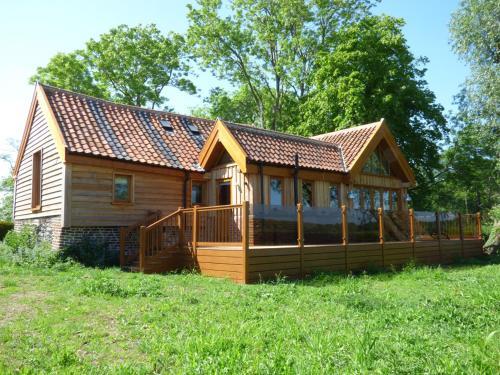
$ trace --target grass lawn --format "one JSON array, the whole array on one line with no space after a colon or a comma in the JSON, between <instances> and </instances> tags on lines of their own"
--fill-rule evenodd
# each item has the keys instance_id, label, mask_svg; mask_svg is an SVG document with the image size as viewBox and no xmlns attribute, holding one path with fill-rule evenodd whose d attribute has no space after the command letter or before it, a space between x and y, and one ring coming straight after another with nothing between
<instances>
[{"instance_id":1,"label":"grass lawn","mask_svg":"<svg viewBox=\"0 0 500 375\"><path fill-rule=\"evenodd\" d=\"M149 275L125 273L115 269L101 270L70 266L45 269L0 266L0 373L20 372L73 373L249 373L253 374L384 373L437 373L498 374L500 370L500 265L495 261L490 264L463 265L450 268L411 268L402 272L355 276L321 275L303 282L283 282L245 286L193 274Z\"/></svg>"}]
</instances>

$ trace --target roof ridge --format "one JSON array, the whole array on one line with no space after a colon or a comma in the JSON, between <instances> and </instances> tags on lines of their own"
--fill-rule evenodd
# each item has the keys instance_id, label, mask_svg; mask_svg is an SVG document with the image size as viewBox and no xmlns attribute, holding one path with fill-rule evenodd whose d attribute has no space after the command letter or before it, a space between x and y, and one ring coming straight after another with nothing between
<instances>
[{"instance_id":1,"label":"roof ridge","mask_svg":"<svg viewBox=\"0 0 500 375\"><path fill-rule=\"evenodd\" d=\"M44 90L47 89L62 92L68 93L75 96L89 99L94 100L117 107L125 108L133 110L151 112L159 114L168 115L191 118L204 121L215 122L215 120L211 119L181 114L175 112L165 111L153 109L132 105L127 104L119 103L106 99L101 98L94 96L60 88L46 84L38 83Z\"/></svg>"},{"instance_id":2,"label":"roof ridge","mask_svg":"<svg viewBox=\"0 0 500 375\"><path fill-rule=\"evenodd\" d=\"M263 133L272 134L280 136L284 138L288 138L305 142L313 144L321 145L326 147L335 148L339 150L341 149L337 144L330 142L323 141L318 139L312 139L314 138L287 133L269 129L260 128L253 125L232 122L221 120L227 125L236 127L240 127L245 128L251 131L254 131L259 133Z\"/></svg>"},{"instance_id":3,"label":"roof ridge","mask_svg":"<svg viewBox=\"0 0 500 375\"><path fill-rule=\"evenodd\" d=\"M324 133L312 136L309 138L315 139L319 139L317 138L328 136L345 132L348 132L358 130L362 128L365 128L374 126L378 126L381 122L382 121L376 121L378 122L374 122L366 124L358 125L347 128L342 129L326 133Z\"/></svg>"}]
</instances>

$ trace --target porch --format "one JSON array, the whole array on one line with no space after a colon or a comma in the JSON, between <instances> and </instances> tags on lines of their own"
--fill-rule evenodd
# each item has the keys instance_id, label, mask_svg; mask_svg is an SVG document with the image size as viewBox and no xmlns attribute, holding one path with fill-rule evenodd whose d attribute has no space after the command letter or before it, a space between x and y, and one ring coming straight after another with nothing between
<instances>
[{"instance_id":1,"label":"porch","mask_svg":"<svg viewBox=\"0 0 500 375\"><path fill-rule=\"evenodd\" d=\"M185 268L197 269L204 275L229 278L239 283L250 283L280 276L299 278L315 272L327 271L346 272L365 269L401 266L411 261L421 264L443 264L482 254L482 246L479 214L424 212L409 210L390 211L361 209L304 207L300 204L294 207L251 205L245 202L241 204L204 207L182 208L162 218L152 215L144 225L134 225L120 230L120 263L122 268L148 273L159 273Z\"/></svg>"}]
</instances>

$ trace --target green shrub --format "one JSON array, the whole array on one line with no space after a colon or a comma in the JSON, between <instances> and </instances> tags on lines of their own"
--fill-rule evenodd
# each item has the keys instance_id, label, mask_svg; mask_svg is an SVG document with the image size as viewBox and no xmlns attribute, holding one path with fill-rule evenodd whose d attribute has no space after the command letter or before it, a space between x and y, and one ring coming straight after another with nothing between
<instances>
[{"instance_id":1,"label":"green shrub","mask_svg":"<svg viewBox=\"0 0 500 375\"><path fill-rule=\"evenodd\" d=\"M9 231L0 245L0 261L7 264L38 267L52 267L60 261L58 253L52 250L50 243L40 240L35 226L27 225L22 227L20 231Z\"/></svg>"},{"instance_id":2,"label":"green shrub","mask_svg":"<svg viewBox=\"0 0 500 375\"><path fill-rule=\"evenodd\" d=\"M109 251L107 241L98 241L88 236L80 241L64 248L60 253L61 259L70 259L86 266L95 267L106 267L116 265L118 262L117 256Z\"/></svg>"},{"instance_id":3,"label":"green shrub","mask_svg":"<svg viewBox=\"0 0 500 375\"><path fill-rule=\"evenodd\" d=\"M34 248L39 241L39 237L35 226L31 225L25 225L18 231L11 230L5 235L4 242L6 245L15 250L22 248Z\"/></svg>"},{"instance_id":4,"label":"green shrub","mask_svg":"<svg viewBox=\"0 0 500 375\"><path fill-rule=\"evenodd\" d=\"M10 222L6 221L0 221L0 240L1 242L9 231L13 230L14 226L14 224Z\"/></svg>"}]
</instances>

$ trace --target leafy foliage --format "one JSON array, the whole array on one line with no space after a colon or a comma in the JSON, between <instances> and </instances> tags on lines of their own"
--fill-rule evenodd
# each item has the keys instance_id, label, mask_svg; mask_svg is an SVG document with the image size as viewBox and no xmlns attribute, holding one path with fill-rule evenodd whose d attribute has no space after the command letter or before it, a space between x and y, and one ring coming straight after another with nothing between
<instances>
[{"instance_id":1,"label":"leafy foliage","mask_svg":"<svg viewBox=\"0 0 500 375\"><path fill-rule=\"evenodd\" d=\"M424 78L425 70L417 66L426 59L416 60L410 52L402 31L403 21L386 16L377 17L371 16L340 30L333 41L332 51L321 56L317 69L313 76L314 88L302 107L302 122L297 130L305 135L318 134L348 127L354 124L367 123L382 118L386 119L400 146L416 172L419 183L423 184L433 176L434 169L439 167L439 144L446 129L446 121L442 114L443 108L435 102L435 96L428 88Z\"/></svg>"},{"instance_id":2,"label":"leafy foliage","mask_svg":"<svg viewBox=\"0 0 500 375\"><path fill-rule=\"evenodd\" d=\"M57 252L53 251L49 243L40 241L35 226L26 225L19 231L12 231L8 232L4 239L3 243L0 243L0 263L5 263L15 265L20 265L28 267L43 267L41 268L52 267L60 262Z\"/></svg>"},{"instance_id":3,"label":"leafy foliage","mask_svg":"<svg viewBox=\"0 0 500 375\"><path fill-rule=\"evenodd\" d=\"M451 120L454 126L453 141L442 157L445 168L440 177L441 183L435 189L435 201L438 206L452 206L470 211L482 211L488 220L488 210L500 204L500 135L498 104L500 100L500 79L498 65L500 58L498 39L498 21L500 17L500 7L498 1L490 0L464 0L453 15L450 27L453 49L471 66L471 75L465 82L460 93L456 97L458 110ZM495 220L491 214L490 222Z\"/></svg>"},{"instance_id":4,"label":"leafy foliage","mask_svg":"<svg viewBox=\"0 0 500 375\"><path fill-rule=\"evenodd\" d=\"M155 25L151 25L131 27L123 25L111 29L108 33L102 34L98 40L91 39L86 44L85 49L75 51L68 54L56 54L45 67L39 67L36 74L31 78L31 82L39 81L51 85L127 104L142 106L149 105L153 108L163 104L168 100L162 94L165 87L170 86L192 93L196 92L194 84L187 78L189 68L185 61L184 40L182 36L172 33L165 37Z\"/></svg>"},{"instance_id":5,"label":"leafy foliage","mask_svg":"<svg viewBox=\"0 0 500 375\"><path fill-rule=\"evenodd\" d=\"M0 221L0 241L2 241L7 233L14 228L14 224L12 222L4 221Z\"/></svg>"},{"instance_id":6,"label":"leafy foliage","mask_svg":"<svg viewBox=\"0 0 500 375\"><path fill-rule=\"evenodd\" d=\"M310 90L310 73L315 70L317 54L323 51L328 51L336 32L341 26L355 21L368 13L374 1L370 0L350 0L346 1L324 0L280 0L276 1L258 0L237 0L230 2L223 2L219 0L199 0L196 7L188 4L189 28L187 38L191 51L203 67L211 70L216 77L227 80L233 84L239 93L242 86L255 103L249 109L249 114L257 124L276 130L285 130L287 125L297 120L289 115Z\"/></svg>"},{"instance_id":7,"label":"leafy foliage","mask_svg":"<svg viewBox=\"0 0 500 375\"><path fill-rule=\"evenodd\" d=\"M108 244L106 241L97 241L88 235L81 240L68 246L61 250L60 257L64 260L71 260L80 263L85 266L96 267L105 267L118 264L117 255L110 252Z\"/></svg>"}]
</instances>

